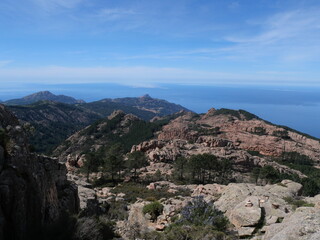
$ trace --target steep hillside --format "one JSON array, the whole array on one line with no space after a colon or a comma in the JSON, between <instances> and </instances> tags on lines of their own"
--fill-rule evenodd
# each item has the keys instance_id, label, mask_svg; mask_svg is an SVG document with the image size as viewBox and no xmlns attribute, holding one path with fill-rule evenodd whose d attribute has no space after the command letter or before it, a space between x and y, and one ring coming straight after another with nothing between
<instances>
[{"instance_id":1,"label":"steep hillside","mask_svg":"<svg viewBox=\"0 0 320 240\"><path fill-rule=\"evenodd\" d=\"M77 107L74 105L48 101L42 101L30 105L22 106L9 106L8 108L21 120L25 122L30 123L34 130L33 134L30 135L30 142L37 152L48 152L63 141L68 136L80 129L90 124L100 118L100 115L89 110Z\"/></svg>"},{"instance_id":2,"label":"steep hillside","mask_svg":"<svg viewBox=\"0 0 320 240\"><path fill-rule=\"evenodd\" d=\"M78 104L77 106L94 112L98 114L102 117L104 117L108 116L113 113L113 111L117 110L121 110L127 113L133 114L137 116L142 119L149 120L153 118L156 114L151 112L147 110L143 110L135 108L135 107L124 105L120 103L113 102L108 99L82 104Z\"/></svg>"},{"instance_id":3,"label":"steep hillside","mask_svg":"<svg viewBox=\"0 0 320 240\"><path fill-rule=\"evenodd\" d=\"M69 137L66 141L55 150L53 154L58 157L60 161L67 162L75 166L82 166L86 154L91 153L104 154L99 150L104 150L115 144L121 144L125 152L129 152L133 145L138 144L146 140L153 138L155 132L160 130L162 125L168 122L170 118L166 118L162 120L153 122L147 122L131 114L126 114L122 111L118 110L113 112L109 117L100 120ZM102 154L101 157L105 157Z\"/></svg>"},{"instance_id":4,"label":"steep hillside","mask_svg":"<svg viewBox=\"0 0 320 240\"><path fill-rule=\"evenodd\" d=\"M309 194L313 195L319 193L320 187L320 172L319 168L320 150L320 140L305 135L292 130L271 124L243 110L238 111L225 109L216 110L211 108L206 114L199 115L191 113L188 113L176 118L162 128L157 134L157 138L142 143L136 146L133 146L132 151L142 151L147 155L151 162L166 162L170 163L174 162L181 156L188 158L198 154L212 154L220 158L228 159L233 165L232 169L239 173L233 176L241 182L249 180L245 176L251 176L274 179L290 178L301 182L310 189Z\"/></svg>"},{"instance_id":5,"label":"steep hillside","mask_svg":"<svg viewBox=\"0 0 320 240\"><path fill-rule=\"evenodd\" d=\"M34 103L40 101L45 101L43 100L59 102L69 104L84 103L84 101L82 100L76 100L75 98L63 95L55 95L48 91L42 91L24 97L19 99L14 99L6 101L2 104L9 105L26 105Z\"/></svg>"},{"instance_id":6,"label":"steep hillside","mask_svg":"<svg viewBox=\"0 0 320 240\"><path fill-rule=\"evenodd\" d=\"M211 109L205 114L200 115L190 112L181 112L177 115L150 122L145 122L133 116L118 112L107 119L99 121L92 125L71 136L66 142L55 150L54 154L62 161L70 163L70 165L78 167L82 165L86 157L86 153L93 152L99 152L98 149L103 149L115 143L121 143L124 147L125 152L129 152L131 146L131 152L136 151L145 153L151 163L165 163L171 165L180 157L188 158L200 154L211 154L221 159L227 159L233 166L233 172L230 176L230 181L249 181L253 171L269 166L276 175L284 174L288 177L302 179L308 177L318 186L313 192L317 192L320 185L320 179L318 170L320 155L320 141L291 130L271 124L244 110L234 111L236 110L223 109L217 110Z\"/></svg>"},{"instance_id":7,"label":"steep hillside","mask_svg":"<svg viewBox=\"0 0 320 240\"><path fill-rule=\"evenodd\" d=\"M180 105L174 104L164 100L160 99L152 98L147 94L141 97L129 98L130 97L124 98L117 98L112 100L112 102L119 103L120 103L127 106L135 107L135 108L151 112L156 114L159 116L163 116L172 114L178 112L182 110L187 111L191 111Z\"/></svg>"},{"instance_id":8,"label":"steep hillside","mask_svg":"<svg viewBox=\"0 0 320 240\"><path fill-rule=\"evenodd\" d=\"M110 115L113 111L118 109L124 111L124 112L133 114L140 118L145 120L149 120L156 116L164 116L168 115L173 114L180 111L191 111L179 105L169 102L165 100L152 98L148 95L145 95L141 97L124 98L106 99L89 103L81 104L79 106L89 109L104 116Z\"/></svg>"},{"instance_id":9,"label":"steep hillside","mask_svg":"<svg viewBox=\"0 0 320 240\"><path fill-rule=\"evenodd\" d=\"M16 118L2 105L0 105L0 239L7 240L42 239L43 232L49 225L54 226L62 216L64 211L71 213L77 213L79 206L79 201L77 193L77 187L71 184L67 179L65 166L54 159L38 156L29 152L25 131Z\"/></svg>"}]
</instances>

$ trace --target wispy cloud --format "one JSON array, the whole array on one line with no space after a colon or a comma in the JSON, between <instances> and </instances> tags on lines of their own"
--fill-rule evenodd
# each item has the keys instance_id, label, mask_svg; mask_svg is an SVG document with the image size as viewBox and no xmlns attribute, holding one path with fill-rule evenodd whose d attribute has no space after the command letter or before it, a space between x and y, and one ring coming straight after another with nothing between
<instances>
[{"instance_id":1,"label":"wispy cloud","mask_svg":"<svg viewBox=\"0 0 320 240\"><path fill-rule=\"evenodd\" d=\"M152 85L160 83L191 84L207 85L216 84L285 84L300 84L303 73L290 72L279 74L276 72L265 72L262 74L258 72L242 73L243 74L224 72L204 71L179 68L160 68L139 66L137 67L102 67L80 68L74 68L58 66L50 66L52 67L30 68L0 69L0 82L5 82L9 80L14 82L43 83L49 84L78 83L118 83L133 86L145 85L147 84ZM304 78L304 84L320 84L317 79L311 78Z\"/></svg>"},{"instance_id":2,"label":"wispy cloud","mask_svg":"<svg viewBox=\"0 0 320 240\"><path fill-rule=\"evenodd\" d=\"M85 1L83 0L30 0L34 5L37 8L43 13L48 14L50 15L55 14L62 12L66 10L71 10L76 8Z\"/></svg>"},{"instance_id":3,"label":"wispy cloud","mask_svg":"<svg viewBox=\"0 0 320 240\"><path fill-rule=\"evenodd\" d=\"M252 26L260 29L257 33L245 36L235 35L226 37L225 39L230 42L236 44L230 48L235 54L249 54L254 57L259 56L273 56L283 60L291 61L319 59L320 47L319 43L320 35L320 9L303 9L301 10L289 11L276 14L263 21L249 21L248 24Z\"/></svg>"},{"instance_id":4,"label":"wispy cloud","mask_svg":"<svg viewBox=\"0 0 320 240\"><path fill-rule=\"evenodd\" d=\"M131 9L117 8L104 8L100 10L93 16L100 19L101 20L107 20L105 21L113 20L117 20L127 16L136 15L137 13L137 12Z\"/></svg>"},{"instance_id":5,"label":"wispy cloud","mask_svg":"<svg viewBox=\"0 0 320 240\"><path fill-rule=\"evenodd\" d=\"M268 63L271 64L303 63L307 64L311 61L320 61L320 8L318 9L305 9L289 11L278 13L268 17L263 20L248 20L246 30L250 29L250 34L239 31L232 35L228 32L224 33L225 42L219 46L188 49L178 51L166 52L155 52L148 54L125 56L119 58L126 59L192 59L197 60L201 59L206 60L244 61L254 62L261 62L268 58Z\"/></svg>"},{"instance_id":6,"label":"wispy cloud","mask_svg":"<svg viewBox=\"0 0 320 240\"><path fill-rule=\"evenodd\" d=\"M3 67L13 62L12 60L0 60L0 67Z\"/></svg>"}]
</instances>

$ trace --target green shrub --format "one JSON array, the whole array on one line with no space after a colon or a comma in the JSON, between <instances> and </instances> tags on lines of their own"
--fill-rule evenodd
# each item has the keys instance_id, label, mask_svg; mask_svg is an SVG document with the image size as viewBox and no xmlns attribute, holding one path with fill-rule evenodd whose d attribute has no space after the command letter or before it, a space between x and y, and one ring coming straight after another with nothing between
<instances>
[{"instance_id":1,"label":"green shrub","mask_svg":"<svg viewBox=\"0 0 320 240\"><path fill-rule=\"evenodd\" d=\"M288 177L286 178L301 183L303 186L303 190L302 194L305 196L314 196L320 193L320 170L317 168L313 166L314 162L314 161L307 156L296 152L284 152L280 158L272 159L279 163L287 166L291 168L299 171L307 176L307 178L300 179L300 178L293 175L286 176Z\"/></svg>"},{"instance_id":2,"label":"green shrub","mask_svg":"<svg viewBox=\"0 0 320 240\"><path fill-rule=\"evenodd\" d=\"M273 131L272 135L280 138L288 140L292 138L289 137L288 131L286 130L275 130L277 131Z\"/></svg>"},{"instance_id":3,"label":"green shrub","mask_svg":"<svg viewBox=\"0 0 320 240\"><path fill-rule=\"evenodd\" d=\"M314 196L318 194L319 194L320 190L319 183L318 183L314 180L311 178L305 178L301 180L301 183L303 186L302 194L305 196ZM319 182L319 179L318 180Z\"/></svg>"},{"instance_id":4,"label":"green shrub","mask_svg":"<svg viewBox=\"0 0 320 240\"><path fill-rule=\"evenodd\" d=\"M263 135L267 135L266 130L265 128L261 127L254 127L254 129L252 133L257 135L261 135L259 136Z\"/></svg>"},{"instance_id":5,"label":"green shrub","mask_svg":"<svg viewBox=\"0 0 320 240\"><path fill-rule=\"evenodd\" d=\"M302 165L313 166L314 163L312 159L305 155L301 154L297 152L284 152L281 157L282 157L282 161L286 163L289 163L298 165Z\"/></svg>"},{"instance_id":6,"label":"green shrub","mask_svg":"<svg viewBox=\"0 0 320 240\"><path fill-rule=\"evenodd\" d=\"M146 197L145 199L146 201L155 202L157 199L154 197Z\"/></svg>"},{"instance_id":7,"label":"green shrub","mask_svg":"<svg viewBox=\"0 0 320 240\"><path fill-rule=\"evenodd\" d=\"M264 155L260 154L260 152L259 151L247 150L248 153L253 156L257 156L261 157Z\"/></svg>"},{"instance_id":8,"label":"green shrub","mask_svg":"<svg viewBox=\"0 0 320 240\"><path fill-rule=\"evenodd\" d=\"M144 206L143 209L143 213L146 214L147 214L147 213L151 215L151 220L156 220L159 215L161 215L164 207L160 202L156 201L154 202L153 202Z\"/></svg>"},{"instance_id":9,"label":"green shrub","mask_svg":"<svg viewBox=\"0 0 320 240\"><path fill-rule=\"evenodd\" d=\"M179 195L184 196L190 196L192 192L185 190L181 190L175 193L172 193L168 192L168 188L164 187L160 189L156 189L152 190L146 188L146 185L145 185L138 183L128 182L130 183L123 183L119 185L113 189L111 189L111 192L115 194L121 193L125 193L125 201L133 203L138 199L136 198L148 199L152 199L159 200L162 198L169 198L174 197Z\"/></svg>"},{"instance_id":10,"label":"green shrub","mask_svg":"<svg viewBox=\"0 0 320 240\"><path fill-rule=\"evenodd\" d=\"M212 240L226 240L237 239L226 235L225 233L217 231L208 226L181 226L175 225L167 229L162 233L161 233L155 231L143 233L141 237L142 239L155 240L205 240L203 239Z\"/></svg>"},{"instance_id":11,"label":"green shrub","mask_svg":"<svg viewBox=\"0 0 320 240\"><path fill-rule=\"evenodd\" d=\"M244 116L246 120L259 119L260 119L259 117L251 113L241 109L238 110L239 112L240 113Z\"/></svg>"},{"instance_id":12,"label":"green shrub","mask_svg":"<svg viewBox=\"0 0 320 240\"><path fill-rule=\"evenodd\" d=\"M306 201L298 199L295 199L291 197L285 197L284 199L288 204L292 205L294 210L297 208L302 207L314 207L314 204L306 202Z\"/></svg>"},{"instance_id":13,"label":"green shrub","mask_svg":"<svg viewBox=\"0 0 320 240\"><path fill-rule=\"evenodd\" d=\"M279 177L279 172L271 166L265 166L261 168L260 167L259 176L260 179L264 179L266 180L270 183L275 183L281 180L280 175Z\"/></svg>"},{"instance_id":14,"label":"green shrub","mask_svg":"<svg viewBox=\"0 0 320 240\"><path fill-rule=\"evenodd\" d=\"M235 117L239 119L240 119L240 115L239 111L230 109L222 108L217 110L216 110L213 115L230 115Z\"/></svg>"},{"instance_id":15,"label":"green shrub","mask_svg":"<svg viewBox=\"0 0 320 240\"><path fill-rule=\"evenodd\" d=\"M202 196L194 198L192 202L191 202L180 211L181 217L177 223L184 225L205 226L209 226L216 230L221 231L225 231L228 225L228 221L221 211L218 210L214 207L212 202L207 203Z\"/></svg>"},{"instance_id":16,"label":"green shrub","mask_svg":"<svg viewBox=\"0 0 320 240\"><path fill-rule=\"evenodd\" d=\"M112 200L114 201L110 201L104 206L107 210L106 216L107 218L108 219L116 221L122 220L126 220L128 217L128 212L127 203L123 201L118 201Z\"/></svg>"},{"instance_id":17,"label":"green shrub","mask_svg":"<svg viewBox=\"0 0 320 240\"><path fill-rule=\"evenodd\" d=\"M223 240L229 239L231 238L227 238L226 234L218 231L209 226L191 226L189 225L183 226L174 225L170 230L166 232L165 237L166 240L183 240L187 239L194 240L206 239Z\"/></svg>"}]
</instances>

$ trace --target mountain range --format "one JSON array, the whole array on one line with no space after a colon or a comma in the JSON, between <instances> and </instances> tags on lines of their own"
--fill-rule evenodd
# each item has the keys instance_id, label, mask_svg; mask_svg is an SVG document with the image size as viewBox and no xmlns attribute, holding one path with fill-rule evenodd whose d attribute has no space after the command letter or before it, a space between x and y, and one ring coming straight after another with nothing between
<instances>
[{"instance_id":1,"label":"mountain range","mask_svg":"<svg viewBox=\"0 0 320 240\"><path fill-rule=\"evenodd\" d=\"M51 150L71 134L92 123L111 114L114 110L121 110L127 113L131 113L144 120L149 120L157 116L165 116L183 110L190 111L182 106L159 99L152 98L148 95L135 98L127 98L107 99L86 103L81 100L77 100L71 97L60 95L55 95L47 91L42 91L19 99L9 100L4 103L18 118L26 123L30 123L34 128L34 133L29 137L35 151L48 153Z\"/></svg>"}]
</instances>

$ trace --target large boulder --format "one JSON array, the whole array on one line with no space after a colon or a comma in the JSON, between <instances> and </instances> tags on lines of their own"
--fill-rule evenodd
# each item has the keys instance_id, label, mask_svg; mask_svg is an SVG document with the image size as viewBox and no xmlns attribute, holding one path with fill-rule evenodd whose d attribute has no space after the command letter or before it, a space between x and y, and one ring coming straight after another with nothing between
<instances>
[{"instance_id":1,"label":"large boulder","mask_svg":"<svg viewBox=\"0 0 320 240\"><path fill-rule=\"evenodd\" d=\"M289 180L284 180L279 184L261 186L257 186L253 184L239 183L232 183L225 187L222 191L221 197L215 202L215 206L226 215L231 223L235 226L239 236L245 236L251 232L253 233L255 229L259 229L262 223L266 223L266 226L273 224L290 215L293 211L292 206L287 203L283 198L290 197L296 197L301 191L302 185ZM264 227L261 231L266 231Z\"/></svg>"},{"instance_id":2,"label":"large boulder","mask_svg":"<svg viewBox=\"0 0 320 240\"><path fill-rule=\"evenodd\" d=\"M237 205L231 212L229 218L230 222L238 228L243 227L249 227L256 226L259 222L262 216L262 212L260 206L260 201L258 197L248 197L242 202Z\"/></svg>"},{"instance_id":3,"label":"large boulder","mask_svg":"<svg viewBox=\"0 0 320 240\"><path fill-rule=\"evenodd\" d=\"M316 208L308 207L303 207L298 209L291 215L285 217L282 223L278 223L270 225L267 229L265 234L262 239L265 240L316 240L320 239L320 210Z\"/></svg>"}]
</instances>

